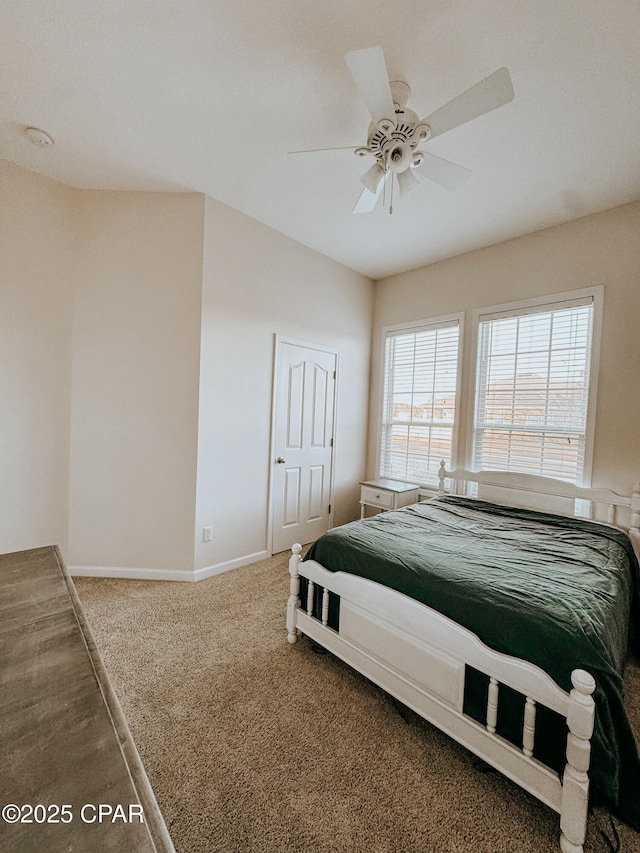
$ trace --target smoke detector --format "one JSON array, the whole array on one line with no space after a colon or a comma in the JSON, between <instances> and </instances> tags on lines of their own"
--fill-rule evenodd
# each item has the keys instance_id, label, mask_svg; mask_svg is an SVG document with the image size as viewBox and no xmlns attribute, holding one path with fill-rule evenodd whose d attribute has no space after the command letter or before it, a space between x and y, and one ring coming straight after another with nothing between
<instances>
[{"instance_id":1,"label":"smoke detector","mask_svg":"<svg viewBox=\"0 0 640 853\"><path fill-rule=\"evenodd\" d=\"M53 146L54 142L52 138L44 131L38 128L32 127L26 127L24 132L29 141L36 146L42 148L48 148Z\"/></svg>"}]
</instances>

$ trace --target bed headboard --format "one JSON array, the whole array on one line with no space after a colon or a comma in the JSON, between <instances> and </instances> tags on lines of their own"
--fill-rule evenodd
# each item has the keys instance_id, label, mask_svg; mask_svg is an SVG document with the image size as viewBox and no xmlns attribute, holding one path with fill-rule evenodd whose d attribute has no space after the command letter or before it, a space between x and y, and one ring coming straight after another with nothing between
<instances>
[{"instance_id":1,"label":"bed headboard","mask_svg":"<svg viewBox=\"0 0 640 853\"><path fill-rule=\"evenodd\" d=\"M635 485L630 496L620 495L608 489L580 487L557 479L535 475L500 471L471 471L464 469L447 470L443 459L438 471L439 493L467 494L467 483L477 483L478 497L494 503L509 505L573 516L578 515L618 526L628 532L637 553L640 553L640 482ZM450 481L450 487L446 488L446 480ZM622 507L623 513L617 512ZM582 509L578 513L577 506Z\"/></svg>"}]
</instances>

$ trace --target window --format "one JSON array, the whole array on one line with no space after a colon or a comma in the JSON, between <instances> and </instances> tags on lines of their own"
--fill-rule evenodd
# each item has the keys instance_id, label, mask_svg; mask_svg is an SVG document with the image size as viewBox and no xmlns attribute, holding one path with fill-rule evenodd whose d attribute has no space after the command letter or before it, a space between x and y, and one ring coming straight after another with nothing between
<instances>
[{"instance_id":1,"label":"window","mask_svg":"<svg viewBox=\"0 0 640 853\"><path fill-rule=\"evenodd\" d=\"M437 472L442 458L449 466L452 462L457 416L459 345L461 318L455 317L418 325L387 328L385 332L385 358L382 425L379 471L381 476L414 482L424 485L438 485Z\"/></svg>"},{"instance_id":2,"label":"window","mask_svg":"<svg viewBox=\"0 0 640 853\"><path fill-rule=\"evenodd\" d=\"M581 484L588 474L588 458L590 382L594 320L594 292L586 296L490 313L484 310L478 313L478 340L472 460L473 468L513 471L544 475Z\"/></svg>"}]
</instances>

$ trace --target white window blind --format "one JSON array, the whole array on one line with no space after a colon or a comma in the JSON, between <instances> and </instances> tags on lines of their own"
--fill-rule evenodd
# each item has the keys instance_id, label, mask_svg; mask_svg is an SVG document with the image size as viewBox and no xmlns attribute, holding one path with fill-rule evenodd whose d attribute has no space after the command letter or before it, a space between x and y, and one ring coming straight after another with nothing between
<instances>
[{"instance_id":1,"label":"white window blind","mask_svg":"<svg viewBox=\"0 0 640 853\"><path fill-rule=\"evenodd\" d=\"M573 302L480 318L478 330L478 360L473 451L473 464L476 469L494 469L545 475L581 484L584 468L593 313L593 300L589 297Z\"/></svg>"},{"instance_id":2,"label":"white window blind","mask_svg":"<svg viewBox=\"0 0 640 853\"><path fill-rule=\"evenodd\" d=\"M449 466L451 462L456 409L458 368L459 323L454 321L387 332L386 341L380 472L381 476L429 485L436 485L438 467L442 458Z\"/></svg>"}]
</instances>

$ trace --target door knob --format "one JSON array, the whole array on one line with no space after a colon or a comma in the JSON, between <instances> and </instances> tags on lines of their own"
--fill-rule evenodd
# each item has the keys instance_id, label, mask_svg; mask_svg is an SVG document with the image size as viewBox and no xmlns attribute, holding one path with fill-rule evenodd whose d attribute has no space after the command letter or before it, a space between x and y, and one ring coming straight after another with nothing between
<instances>
[{"instance_id":1,"label":"door knob","mask_svg":"<svg viewBox=\"0 0 640 853\"><path fill-rule=\"evenodd\" d=\"M276 459L277 463L282 464L286 463L286 459L284 457L280 456Z\"/></svg>"}]
</instances>

